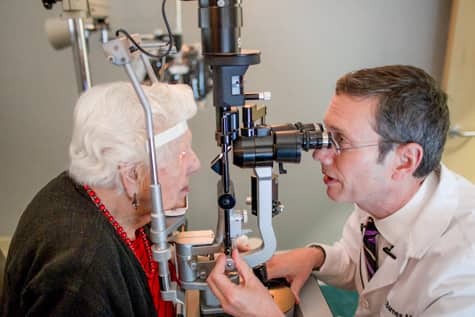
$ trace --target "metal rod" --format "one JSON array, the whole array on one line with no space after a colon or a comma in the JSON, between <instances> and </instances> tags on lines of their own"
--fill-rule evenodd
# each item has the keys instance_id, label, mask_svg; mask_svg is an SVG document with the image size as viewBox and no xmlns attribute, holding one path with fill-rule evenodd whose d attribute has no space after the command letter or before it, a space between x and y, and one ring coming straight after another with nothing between
<instances>
[{"instance_id":1,"label":"metal rod","mask_svg":"<svg viewBox=\"0 0 475 317\"><path fill-rule=\"evenodd\" d=\"M159 184L158 179L158 170L156 161L155 148L154 136L152 115L151 108L143 90L138 80L135 75L134 71L130 63L124 65L128 76L131 81L143 108L145 113L146 126L148 141L149 152L151 161L151 178L152 184Z\"/></svg>"},{"instance_id":2,"label":"metal rod","mask_svg":"<svg viewBox=\"0 0 475 317\"><path fill-rule=\"evenodd\" d=\"M230 177L229 172L229 168L228 147L229 147L228 140L228 132L227 117L224 113L222 119L222 133L223 137L222 148L222 162L223 172L222 176L224 189L224 193L229 193L229 179Z\"/></svg>"},{"instance_id":3,"label":"metal rod","mask_svg":"<svg viewBox=\"0 0 475 317\"><path fill-rule=\"evenodd\" d=\"M139 98L145 114L146 126L150 159L151 185L150 185L152 200L152 214L151 212L152 223L151 232L152 242L158 246L158 252L160 255L158 259L155 258L159 264L160 288L162 292L169 292L171 289L170 273L168 267L168 263L170 251L167 239L166 226L166 222L163 210L160 185L158 179L158 170L156 158L152 112L150 104L138 80L130 63L126 63L124 66L128 76Z\"/></svg>"},{"instance_id":4,"label":"metal rod","mask_svg":"<svg viewBox=\"0 0 475 317\"><path fill-rule=\"evenodd\" d=\"M140 56L143 63L145 67L147 73L152 83L152 84L156 84L159 82L153 69L149 59L145 54L141 54Z\"/></svg>"},{"instance_id":5,"label":"metal rod","mask_svg":"<svg viewBox=\"0 0 475 317\"><path fill-rule=\"evenodd\" d=\"M89 63L88 58L88 52L86 43L85 32L84 26L82 18L70 18L67 20L72 46L73 56L75 67L76 76L79 94L80 93L87 90L92 87L92 83L91 79Z\"/></svg>"},{"instance_id":6,"label":"metal rod","mask_svg":"<svg viewBox=\"0 0 475 317\"><path fill-rule=\"evenodd\" d=\"M175 30L175 34L181 34L182 32L182 9L181 0L176 0L176 19Z\"/></svg>"},{"instance_id":7,"label":"metal rod","mask_svg":"<svg viewBox=\"0 0 475 317\"><path fill-rule=\"evenodd\" d=\"M230 209L224 209L225 223L225 228L224 247L224 252L226 256L231 256L232 250L232 244L230 223L231 211Z\"/></svg>"},{"instance_id":8,"label":"metal rod","mask_svg":"<svg viewBox=\"0 0 475 317\"><path fill-rule=\"evenodd\" d=\"M229 135L230 133L230 127L228 123L228 113L225 111L223 111L221 119L222 143L222 159L223 173L222 175L223 193L228 194L230 190L230 179L229 168L228 149L230 141ZM230 234L230 219L231 213L229 209L224 209L224 222L225 226L224 247L224 252L227 256L231 256L232 248L232 242Z\"/></svg>"}]
</instances>

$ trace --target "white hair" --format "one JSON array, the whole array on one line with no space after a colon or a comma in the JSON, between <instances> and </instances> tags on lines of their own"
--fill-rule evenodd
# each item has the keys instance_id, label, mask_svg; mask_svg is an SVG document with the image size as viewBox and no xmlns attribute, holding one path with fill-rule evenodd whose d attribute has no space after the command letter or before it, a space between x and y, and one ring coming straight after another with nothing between
<instances>
[{"instance_id":1,"label":"white hair","mask_svg":"<svg viewBox=\"0 0 475 317\"><path fill-rule=\"evenodd\" d=\"M81 95L75 106L72 138L69 151L70 157L69 175L80 184L121 189L122 187L118 168L120 164L144 164L149 165L149 157L147 147L147 136L144 110L131 84L124 82L117 82L94 86ZM192 117L196 112L196 106L191 89L185 85L172 85L160 83L149 86L142 86L151 106L155 133L160 133ZM162 166L167 163L168 152L173 151L175 139L159 148L157 155L158 166Z\"/></svg>"}]
</instances>

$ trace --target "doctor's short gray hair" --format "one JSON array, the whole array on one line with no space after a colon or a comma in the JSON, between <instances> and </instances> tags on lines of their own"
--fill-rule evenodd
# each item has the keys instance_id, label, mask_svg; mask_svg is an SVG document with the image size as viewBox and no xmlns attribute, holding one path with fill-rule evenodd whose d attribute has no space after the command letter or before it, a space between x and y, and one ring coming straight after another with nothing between
<instances>
[{"instance_id":1,"label":"doctor's short gray hair","mask_svg":"<svg viewBox=\"0 0 475 317\"><path fill-rule=\"evenodd\" d=\"M375 115L375 124L374 129L381 137L379 145L379 161L383 161L386 155L397 143L404 144L413 142L423 146L423 159L413 175L417 177L424 177L440 165L441 158L450 123L447 102L447 96L432 77L423 70L414 66L396 65L379 67L364 69L347 74L338 80L336 87L336 94L347 94L351 96L366 97L376 96L379 100Z\"/></svg>"},{"instance_id":2,"label":"doctor's short gray hair","mask_svg":"<svg viewBox=\"0 0 475 317\"><path fill-rule=\"evenodd\" d=\"M70 157L69 173L78 183L104 187L122 189L118 168L120 164L142 164L149 165L149 156L147 146L147 134L145 124L145 114L138 98L131 84L124 82L114 82L93 87L81 95L75 106L72 138L69 151ZM196 112L196 106L191 89L185 85L172 85L160 83L149 86L142 86L151 106L155 133L160 133L194 116ZM157 160L159 166L163 166L176 156L170 155L174 148L174 143L178 140L173 140L157 149Z\"/></svg>"}]
</instances>

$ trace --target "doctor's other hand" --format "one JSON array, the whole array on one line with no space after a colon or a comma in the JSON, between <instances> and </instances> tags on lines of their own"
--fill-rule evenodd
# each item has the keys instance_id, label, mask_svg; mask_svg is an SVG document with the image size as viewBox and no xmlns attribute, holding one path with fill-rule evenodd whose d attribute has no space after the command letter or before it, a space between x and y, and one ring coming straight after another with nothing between
<instances>
[{"instance_id":1,"label":"doctor's other hand","mask_svg":"<svg viewBox=\"0 0 475 317\"><path fill-rule=\"evenodd\" d=\"M267 272L267 279L282 278L286 278L291 285L291 290L295 297L297 305L300 302L299 293L311 273L313 269L322 265L325 259L325 256L322 250L319 248L308 247L310 248L300 248L285 252L275 254L266 264Z\"/></svg>"},{"instance_id":2,"label":"doctor's other hand","mask_svg":"<svg viewBox=\"0 0 475 317\"><path fill-rule=\"evenodd\" d=\"M225 273L226 256L221 255L217 258L215 267L207 279L208 284L213 292L220 302L224 311L232 316L241 317L252 317L259 316L280 317L284 316L273 300L269 292L254 274L252 270L240 256L237 250L233 250L232 256L237 270L240 276L240 282L238 286L230 280Z\"/></svg>"}]
</instances>

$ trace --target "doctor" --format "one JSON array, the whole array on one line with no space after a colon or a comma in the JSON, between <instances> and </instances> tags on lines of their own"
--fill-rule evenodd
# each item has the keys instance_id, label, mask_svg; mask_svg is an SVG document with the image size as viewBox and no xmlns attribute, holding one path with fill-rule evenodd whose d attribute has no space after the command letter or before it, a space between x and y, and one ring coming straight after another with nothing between
<instances>
[{"instance_id":1,"label":"doctor","mask_svg":"<svg viewBox=\"0 0 475 317\"><path fill-rule=\"evenodd\" d=\"M324 119L325 126L332 132L335 143L333 148L314 151L313 157L320 162L327 195L335 201L355 203L355 208L344 226L342 238L332 246L317 243L274 256L267 264L268 278L285 277L291 282L291 287L296 297L312 270L322 281L335 286L359 291L359 303L355 316L475 316L475 186L460 176L450 171L440 162L449 125L449 114L446 95L426 72L415 67L396 65L361 70L347 74L337 81L335 94ZM244 281L241 285L234 285L224 278L224 261L220 260L208 281L226 310L236 316L280 316L273 309L272 299L249 272L246 264L235 254L235 259Z\"/></svg>"}]
</instances>

